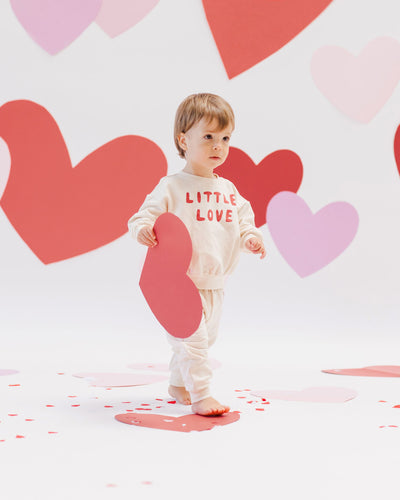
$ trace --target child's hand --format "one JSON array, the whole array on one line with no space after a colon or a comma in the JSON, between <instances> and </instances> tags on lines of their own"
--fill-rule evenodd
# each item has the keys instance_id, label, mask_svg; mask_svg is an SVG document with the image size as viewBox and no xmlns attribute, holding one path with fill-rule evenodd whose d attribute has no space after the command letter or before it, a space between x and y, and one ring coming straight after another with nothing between
<instances>
[{"instance_id":1,"label":"child's hand","mask_svg":"<svg viewBox=\"0 0 400 500\"><path fill-rule=\"evenodd\" d=\"M144 226L139 232L137 238L138 242L149 247L153 247L157 245L157 240L154 232L152 227L150 226Z\"/></svg>"},{"instance_id":2,"label":"child's hand","mask_svg":"<svg viewBox=\"0 0 400 500\"><path fill-rule=\"evenodd\" d=\"M247 240L245 244L246 248L252 252L254 254L261 254L261 259L263 259L266 255L265 247L264 246L262 241L255 237L252 237Z\"/></svg>"}]
</instances>

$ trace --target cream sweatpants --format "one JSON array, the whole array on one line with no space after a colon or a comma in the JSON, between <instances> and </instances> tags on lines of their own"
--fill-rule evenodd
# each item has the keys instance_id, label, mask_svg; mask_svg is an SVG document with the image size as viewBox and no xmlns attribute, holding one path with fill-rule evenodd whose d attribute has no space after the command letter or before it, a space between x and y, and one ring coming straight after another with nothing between
<instances>
[{"instance_id":1,"label":"cream sweatpants","mask_svg":"<svg viewBox=\"0 0 400 500\"><path fill-rule=\"evenodd\" d=\"M209 388L212 375L212 371L209 365L208 358L208 348L215 343L222 310L222 305L224 293L223 289L205 290L199 289L203 308L203 314L199 327L196 332L186 339L179 339L167 333L167 338L172 347L173 355L170 364L170 384L181 387L185 386L190 393L192 404L210 396Z\"/></svg>"}]
</instances>

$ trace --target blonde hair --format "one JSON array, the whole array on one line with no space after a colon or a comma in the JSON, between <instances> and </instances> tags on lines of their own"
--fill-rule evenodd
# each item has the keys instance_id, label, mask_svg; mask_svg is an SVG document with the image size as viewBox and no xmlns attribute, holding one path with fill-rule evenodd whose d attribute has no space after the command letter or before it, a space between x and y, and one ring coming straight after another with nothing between
<instances>
[{"instance_id":1,"label":"blonde hair","mask_svg":"<svg viewBox=\"0 0 400 500\"><path fill-rule=\"evenodd\" d=\"M221 130L231 124L233 128L235 124L234 114L230 105L221 97L217 95L208 93L201 93L188 96L178 107L175 118L174 133L174 138L176 147L181 158L185 158L185 152L180 146L178 138L181 133L186 133L189 129L203 118L210 122L215 119L218 124L218 129Z\"/></svg>"}]
</instances>

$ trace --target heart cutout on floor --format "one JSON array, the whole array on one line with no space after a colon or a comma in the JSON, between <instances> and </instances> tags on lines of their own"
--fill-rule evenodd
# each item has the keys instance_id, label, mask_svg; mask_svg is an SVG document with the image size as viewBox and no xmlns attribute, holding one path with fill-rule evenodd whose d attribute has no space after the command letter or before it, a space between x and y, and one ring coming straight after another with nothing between
<instances>
[{"instance_id":1,"label":"heart cutout on floor","mask_svg":"<svg viewBox=\"0 0 400 500\"><path fill-rule=\"evenodd\" d=\"M341 375L356 376L381 377L400 377L400 366L388 366L370 366L361 368L339 369L322 370L324 373Z\"/></svg>"},{"instance_id":2,"label":"heart cutout on floor","mask_svg":"<svg viewBox=\"0 0 400 500\"><path fill-rule=\"evenodd\" d=\"M268 399L275 399L288 401L309 402L332 403L343 403L355 398L357 396L357 392L351 389L340 387L331 387L311 387L300 390L263 390L251 392L252 395Z\"/></svg>"},{"instance_id":3,"label":"heart cutout on floor","mask_svg":"<svg viewBox=\"0 0 400 500\"><path fill-rule=\"evenodd\" d=\"M400 124L396 132L394 142L394 151L397 168L400 175Z\"/></svg>"},{"instance_id":4,"label":"heart cutout on floor","mask_svg":"<svg viewBox=\"0 0 400 500\"><path fill-rule=\"evenodd\" d=\"M92 386L101 387L125 387L147 385L166 380L168 378L162 375L122 373L96 373L86 372L72 375L75 377L82 378L90 382Z\"/></svg>"},{"instance_id":5,"label":"heart cutout on floor","mask_svg":"<svg viewBox=\"0 0 400 500\"><path fill-rule=\"evenodd\" d=\"M303 173L303 168L301 160L297 154L289 150L279 150L272 153L266 157L257 165L253 161L244 151L231 146L227 160L219 167L214 171L219 175L226 178L234 183L240 194L251 203L255 216L255 226L260 227L267 222L266 212L268 204L273 196L282 191L290 191L297 192L302 181Z\"/></svg>"},{"instance_id":6,"label":"heart cutout on floor","mask_svg":"<svg viewBox=\"0 0 400 500\"><path fill-rule=\"evenodd\" d=\"M96 19L96 23L111 37L115 37L132 27L140 21L158 4L159 0L103 0L100 11Z\"/></svg>"},{"instance_id":7,"label":"heart cutout on floor","mask_svg":"<svg viewBox=\"0 0 400 500\"><path fill-rule=\"evenodd\" d=\"M73 41L97 18L103 0L10 0L13 11L21 24L32 39L45 50L52 55L56 54L67 46Z\"/></svg>"},{"instance_id":8,"label":"heart cutout on floor","mask_svg":"<svg viewBox=\"0 0 400 500\"><path fill-rule=\"evenodd\" d=\"M229 78L232 78L245 71L277 51L295 37L326 9L333 0L250 0L245 2L241 0L202 0L207 20Z\"/></svg>"},{"instance_id":9,"label":"heart cutout on floor","mask_svg":"<svg viewBox=\"0 0 400 500\"><path fill-rule=\"evenodd\" d=\"M388 37L381 37L373 40L366 46L358 56L354 56L344 48L333 46L322 47L314 53L311 64L311 71L315 84L325 97L340 111L351 118L362 123L368 123L380 111L392 94L400 79L400 44L396 39Z\"/></svg>"},{"instance_id":10,"label":"heart cutout on floor","mask_svg":"<svg viewBox=\"0 0 400 500\"><path fill-rule=\"evenodd\" d=\"M171 213L164 213L155 221L154 230L158 243L155 247L148 249L140 280L140 287L147 302L153 313L162 326L172 335L179 338L187 338L196 331L200 323L202 315L202 304L199 292L193 282L186 274L192 257L192 245L190 236L183 222L176 216Z\"/></svg>"},{"instance_id":11,"label":"heart cutout on floor","mask_svg":"<svg viewBox=\"0 0 400 500\"><path fill-rule=\"evenodd\" d=\"M7 145L4 140L0 136L0 201L7 184L10 172L11 164L11 159L9 150Z\"/></svg>"},{"instance_id":12,"label":"heart cutout on floor","mask_svg":"<svg viewBox=\"0 0 400 500\"><path fill-rule=\"evenodd\" d=\"M115 417L118 421L126 424L155 429L168 430L182 432L201 431L210 430L217 426L222 426L231 424L239 420L240 416L238 412L229 412L220 416L210 417L193 414L177 417L155 414L146 414L132 413L116 415Z\"/></svg>"},{"instance_id":13,"label":"heart cutout on floor","mask_svg":"<svg viewBox=\"0 0 400 500\"><path fill-rule=\"evenodd\" d=\"M325 206L314 215L308 206L297 194L290 192L280 192L270 202L267 209L268 225L271 235L281 255L300 277L305 277L319 270L327 265L340 255L350 244L354 238L358 228L359 219L355 208L347 202L336 202Z\"/></svg>"},{"instance_id":14,"label":"heart cutout on floor","mask_svg":"<svg viewBox=\"0 0 400 500\"><path fill-rule=\"evenodd\" d=\"M65 142L57 124L46 109L31 101L13 101L0 106L0 135L7 143L11 156L11 168L9 180L0 203L8 219L21 237L42 262L47 264L76 256L108 244L128 232L127 221L140 207L145 197L155 186L168 169L166 159L160 148L153 142L143 137L130 135L117 138L95 150L73 168Z\"/></svg>"}]
</instances>

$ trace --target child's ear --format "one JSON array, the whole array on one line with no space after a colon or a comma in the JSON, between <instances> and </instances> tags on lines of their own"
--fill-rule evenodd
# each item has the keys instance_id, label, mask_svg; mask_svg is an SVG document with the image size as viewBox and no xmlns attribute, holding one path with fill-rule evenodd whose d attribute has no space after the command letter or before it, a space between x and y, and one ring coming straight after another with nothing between
<instances>
[{"instance_id":1,"label":"child's ear","mask_svg":"<svg viewBox=\"0 0 400 500\"><path fill-rule=\"evenodd\" d=\"M186 151L187 150L186 137L184 133L182 132L177 136L179 144L182 149L182 150Z\"/></svg>"}]
</instances>

